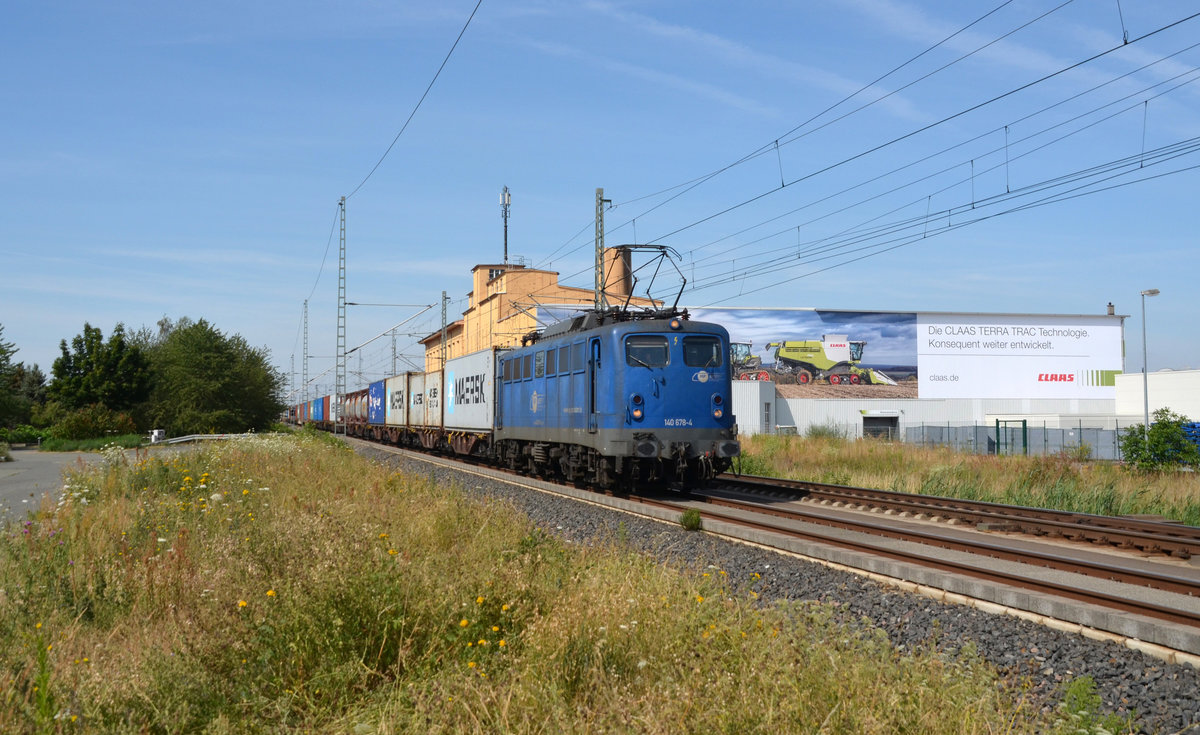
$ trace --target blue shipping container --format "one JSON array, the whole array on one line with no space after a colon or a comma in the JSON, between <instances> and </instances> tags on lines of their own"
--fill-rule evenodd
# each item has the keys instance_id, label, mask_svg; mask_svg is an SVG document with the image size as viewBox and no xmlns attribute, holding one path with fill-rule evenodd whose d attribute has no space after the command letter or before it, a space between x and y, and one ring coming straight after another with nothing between
<instances>
[{"instance_id":1,"label":"blue shipping container","mask_svg":"<svg viewBox=\"0 0 1200 735\"><path fill-rule=\"evenodd\" d=\"M385 395L385 381L378 381L369 385L368 394L368 413L367 420L369 424L378 425L384 425L386 416Z\"/></svg>"}]
</instances>

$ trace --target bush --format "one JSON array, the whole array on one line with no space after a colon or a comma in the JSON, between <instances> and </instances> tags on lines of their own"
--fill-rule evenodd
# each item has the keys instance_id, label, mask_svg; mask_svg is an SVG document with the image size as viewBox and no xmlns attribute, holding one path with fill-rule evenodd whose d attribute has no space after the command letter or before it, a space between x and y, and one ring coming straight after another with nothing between
<instances>
[{"instance_id":1,"label":"bush","mask_svg":"<svg viewBox=\"0 0 1200 735\"><path fill-rule=\"evenodd\" d=\"M94 404L85 408L74 411L53 426L50 432L51 436L58 439L80 440L105 437L111 435L137 434L137 428L132 419L126 414L113 411L99 404Z\"/></svg>"},{"instance_id":2,"label":"bush","mask_svg":"<svg viewBox=\"0 0 1200 735\"><path fill-rule=\"evenodd\" d=\"M834 424L828 424L824 425L815 425L808 427L805 433L805 437L809 439L834 439L839 440L847 438L847 432L842 428Z\"/></svg>"},{"instance_id":3,"label":"bush","mask_svg":"<svg viewBox=\"0 0 1200 735\"><path fill-rule=\"evenodd\" d=\"M47 432L38 430L31 426L27 425L23 425L8 429L0 428L0 441L10 444L31 444L38 443L47 436Z\"/></svg>"},{"instance_id":4,"label":"bush","mask_svg":"<svg viewBox=\"0 0 1200 735\"><path fill-rule=\"evenodd\" d=\"M9 445L6 443L0 442L0 462L6 462L11 460L10 449Z\"/></svg>"},{"instance_id":5,"label":"bush","mask_svg":"<svg viewBox=\"0 0 1200 735\"><path fill-rule=\"evenodd\" d=\"M1138 424L1126 430L1120 440L1122 456L1128 465L1140 471L1155 471L1175 467L1200 465L1200 449L1186 437L1183 425L1189 422L1187 418L1162 407L1153 413L1154 420L1147 431L1143 424Z\"/></svg>"}]
</instances>

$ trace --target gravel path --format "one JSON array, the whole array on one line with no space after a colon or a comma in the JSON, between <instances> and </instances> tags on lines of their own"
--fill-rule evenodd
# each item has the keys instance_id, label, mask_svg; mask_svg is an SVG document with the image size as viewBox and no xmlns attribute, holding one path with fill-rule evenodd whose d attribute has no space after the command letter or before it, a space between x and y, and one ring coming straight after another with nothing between
<instances>
[{"instance_id":1,"label":"gravel path","mask_svg":"<svg viewBox=\"0 0 1200 735\"><path fill-rule=\"evenodd\" d=\"M934 635L942 648L958 648L970 642L984 658L1018 680L1027 678L1032 684L1031 694L1045 706L1054 706L1062 683L1087 674L1095 680L1106 711L1124 714L1134 711L1145 733L1200 733L1200 672L1187 665L1168 664L1117 645L1059 632L1008 616L987 614L975 609L938 602L821 565L610 510L408 460L378 450L362 448L363 455L435 480L439 484L456 484L467 491L510 502L544 530L572 543L586 544L598 539L611 539L619 533L633 547L674 565L704 568L710 564L727 572L730 580L747 580L754 571L763 576L756 588L762 600L817 600L841 605L847 620L855 621L865 617L885 631L898 649L928 645Z\"/></svg>"}]
</instances>

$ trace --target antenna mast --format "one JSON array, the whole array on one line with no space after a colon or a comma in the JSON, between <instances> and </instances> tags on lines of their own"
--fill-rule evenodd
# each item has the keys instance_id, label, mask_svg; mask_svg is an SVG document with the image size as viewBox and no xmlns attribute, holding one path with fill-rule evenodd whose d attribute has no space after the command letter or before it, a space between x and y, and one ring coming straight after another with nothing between
<instances>
[{"instance_id":1,"label":"antenna mast","mask_svg":"<svg viewBox=\"0 0 1200 735\"><path fill-rule=\"evenodd\" d=\"M500 201L503 221L504 255L503 264L508 265L508 223L511 199L509 188L505 185L501 193Z\"/></svg>"}]
</instances>

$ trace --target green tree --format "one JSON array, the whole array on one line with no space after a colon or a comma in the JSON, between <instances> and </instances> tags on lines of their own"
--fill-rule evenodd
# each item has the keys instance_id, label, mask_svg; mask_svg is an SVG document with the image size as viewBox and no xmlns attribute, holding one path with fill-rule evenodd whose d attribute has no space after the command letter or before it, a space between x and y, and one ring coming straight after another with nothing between
<instances>
[{"instance_id":1,"label":"green tree","mask_svg":"<svg viewBox=\"0 0 1200 735\"><path fill-rule=\"evenodd\" d=\"M114 411L128 411L149 397L151 386L150 362L144 350L128 342L123 324L118 323L106 343L100 329L85 323L83 333L74 337L69 350L66 340L61 340L60 347L62 355L54 361L52 371L54 378L48 388L48 396L69 409L80 409L96 403Z\"/></svg>"},{"instance_id":2,"label":"green tree","mask_svg":"<svg viewBox=\"0 0 1200 735\"><path fill-rule=\"evenodd\" d=\"M163 428L171 435L213 432L228 433L269 428L283 408L281 393L285 379L270 363L266 348L253 348L239 335L227 336L203 319L196 322L184 318L165 329L166 333L150 351L155 384L148 415L154 428Z\"/></svg>"},{"instance_id":3,"label":"green tree","mask_svg":"<svg viewBox=\"0 0 1200 735\"><path fill-rule=\"evenodd\" d=\"M19 413L19 385L17 377L17 366L13 364L12 357L17 351L15 344L3 341L3 325L0 325L0 426L10 426Z\"/></svg>"},{"instance_id":4,"label":"green tree","mask_svg":"<svg viewBox=\"0 0 1200 735\"><path fill-rule=\"evenodd\" d=\"M1153 413L1154 419L1147 432L1143 424L1134 425L1126 430L1119 441L1123 458L1131 466L1142 471L1152 471L1187 465L1193 466L1200 465L1200 448L1187 439L1183 428L1189 419L1162 407Z\"/></svg>"}]
</instances>

